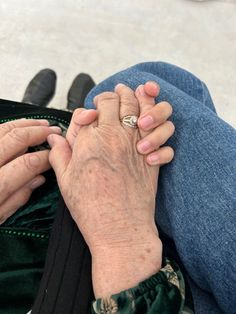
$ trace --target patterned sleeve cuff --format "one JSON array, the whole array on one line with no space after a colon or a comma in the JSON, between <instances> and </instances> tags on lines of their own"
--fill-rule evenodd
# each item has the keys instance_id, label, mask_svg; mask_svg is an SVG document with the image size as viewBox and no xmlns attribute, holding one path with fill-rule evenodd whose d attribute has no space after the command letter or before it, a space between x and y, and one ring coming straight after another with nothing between
<instances>
[{"instance_id":1,"label":"patterned sleeve cuff","mask_svg":"<svg viewBox=\"0 0 236 314\"><path fill-rule=\"evenodd\" d=\"M94 301L92 305L92 313L101 314L113 314L117 313L121 314L146 313L181 313L183 310L186 313L192 313L192 311L184 307L185 299L185 287L183 275L175 263L165 259L165 266L156 274L145 280L135 287L121 292L110 297Z\"/></svg>"}]
</instances>

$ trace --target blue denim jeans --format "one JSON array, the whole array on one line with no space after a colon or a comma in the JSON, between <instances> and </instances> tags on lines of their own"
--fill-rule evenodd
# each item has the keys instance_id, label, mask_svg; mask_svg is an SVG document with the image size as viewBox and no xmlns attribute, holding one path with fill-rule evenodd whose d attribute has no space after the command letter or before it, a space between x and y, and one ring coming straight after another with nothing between
<instances>
[{"instance_id":1,"label":"blue denim jeans","mask_svg":"<svg viewBox=\"0 0 236 314\"><path fill-rule=\"evenodd\" d=\"M173 114L171 118L176 127L175 134L167 143L175 149L175 157L172 163L162 167L160 172L158 194L156 200L156 220L161 229L174 240L178 252L187 271L196 313L236 313L236 183L236 133L234 129L218 117L208 90L204 83L188 72L170 64L159 62L150 62L136 65L112 76L95 87L89 94L86 100L86 108L93 108L93 97L104 91L113 91L116 84L124 83L133 89L149 80L156 81L162 89L155 102L168 101L173 105Z\"/></svg>"}]
</instances>

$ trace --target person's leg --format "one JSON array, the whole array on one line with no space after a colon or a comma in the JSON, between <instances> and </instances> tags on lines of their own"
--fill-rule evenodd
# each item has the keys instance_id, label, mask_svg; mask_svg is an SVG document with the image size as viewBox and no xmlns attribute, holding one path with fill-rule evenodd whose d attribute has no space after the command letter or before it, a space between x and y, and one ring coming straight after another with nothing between
<instances>
[{"instance_id":1,"label":"person's leg","mask_svg":"<svg viewBox=\"0 0 236 314\"><path fill-rule=\"evenodd\" d=\"M169 165L162 167L160 174L156 216L158 223L164 232L174 239L179 254L195 286L194 295L195 306L201 312L209 306L214 306L214 301L209 294L212 294L222 310L228 313L232 313L232 309L236 307L235 297L236 293L236 267L234 262L236 258L236 237L235 184L236 134L235 130L217 116L214 111L214 107L208 92L204 85L196 78L190 74L175 67L161 63L148 63L135 66L111 77L100 84L91 91L86 100L85 105L88 109L93 107L93 97L100 92L113 90L116 84L123 83L134 89L139 85L151 80L158 82L162 89L157 101L167 100L172 104L174 111L172 118L177 130L169 143L175 150L175 160ZM216 306L213 313L217 313ZM206 292L204 301L204 291Z\"/></svg>"}]
</instances>

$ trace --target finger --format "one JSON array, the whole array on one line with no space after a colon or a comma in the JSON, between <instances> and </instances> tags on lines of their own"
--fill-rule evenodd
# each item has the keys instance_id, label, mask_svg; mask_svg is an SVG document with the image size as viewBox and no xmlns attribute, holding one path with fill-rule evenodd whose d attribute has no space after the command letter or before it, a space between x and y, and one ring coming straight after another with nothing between
<instances>
[{"instance_id":1,"label":"finger","mask_svg":"<svg viewBox=\"0 0 236 314\"><path fill-rule=\"evenodd\" d=\"M20 119L12 121L11 121L1 124L0 125L0 138L2 137L13 129L17 128L35 126L49 126L49 122L47 120L43 119L28 119L22 118L24 119Z\"/></svg>"},{"instance_id":2,"label":"finger","mask_svg":"<svg viewBox=\"0 0 236 314\"><path fill-rule=\"evenodd\" d=\"M158 127L152 132L140 141L137 144L137 149L139 153L143 154L147 154L155 150L165 143L173 134L175 129L174 124L170 121L166 121L166 122Z\"/></svg>"},{"instance_id":3,"label":"finger","mask_svg":"<svg viewBox=\"0 0 236 314\"><path fill-rule=\"evenodd\" d=\"M167 164L167 163L171 162L174 157L174 151L171 147L167 146L163 147L162 147L156 151L149 154L146 158L147 163L152 166L161 165Z\"/></svg>"},{"instance_id":4,"label":"finger","mask_svg":"<svg viewBox=\"0 0 236 314\"><path fill-rule=\"evenodd\" d=\"M127 86L123 84L118 84L115 88L115 92L119 95L120 101L120 111L119 115L120 119L121 119L128 115L131 116L137 116L138 118L140 110L139 109L139 105L137 99L133 90ZM126 128L132 129L129 127L123 126Z\"/></svg>"},{"instance_id":5,"label":"finger","mask_svg":"<svg viewBox=\"0 0 236 314\"><path fill-rule=\"evenodd\" d=\"M29 147L38 145L46 141L47 136L52 133L59 134L61 133L61 129L55 126L51 127L43 126L29 126L31 127L14 128L3 137L0 141L1 148L0 155L0 166L4 165L7 162L12 159L20 153L24 152Z\"/></svg>"},{"instance_id":6,"label":"finger","mask_svg":"<svg viewBox=\"0 0 236 314\"><path fill-rule=\"evenodd\" d=\"M143 130L148 131L164 123L172 114L173 110L171 105L167 102L161 102L158 104L150 109L138 119L138 126Z\"/></svg>"},{"instance_id":7,"label":"finger","mask_svg":"<svg viewBox=\"0 0 236 314\"><path fill-rule=\"evenodd\" d=\"M49 150L44 150L46 151L41 151L33 153L29 153L19 157L8 163L0 169L0 176L1 180L0 185L0 203L7 199L13 193L26 184L38 175L46 171L50 168L49 159Z\"/></svg>"},{"instance_id":8,"label":"finger","mask_svg":"<svg viewBox=\"0 0 236 314\"><path fill-rule=\"evenodd\" d=\"M155 104L155 97L157 97L159 93L160 89L159 85L155 82L151 81L149 81L144 84L146 85L139 85L135 92L135 94L139 102L140 106L140 116L141 116L147 111L152 108Z\"/></svg>"},{"instance_id":9,"label":"finger","mask_svg":"<svg viewBox=\"0 0 236 314\"><path fill-rule=\"evenodd\" d=\"M34 190L40 186L45 183L45 179L42 175L38 175L32 180L24 186L19 189L11 195L10 195L8 199L3 202L0 206L0 225L2 224L12 215L21 207L26 204L30 197L33 191Z\"/></svg>"},{"instance_id":10,"label":"finger","mask_svg":"<svg viewBox=\"0 0 236 314\"><path fill-rule=\"evenodd\" d=\"M160 91L160 86L154 81L149 81L144 84L144 90L147 95L153 97L157 97L159 95Z\"/></svg>"},{"instance_id":11,"label":"finger","mask_svg":"<svg viewBox=\"0 0 236 314\"><path fill-rule=\"evenodd\" d=\"M59 185L61 184L63 177L71 158L72 154L72 152L69 144L67 140L61 136L57 135L49 135L47 140L48 140L49 145L51 146L51 150L49 156L49 161L55 172Z\"/></svg>"},{"instance_id":12,"label":"finger","mask_svg":"<svg viewBox=\"0 0 236 314\"><path fill-rule=\"evenodd\" d=\"M146 113L145 112L149 111L154 107L155 103L155 98L152 96L150 96L145 92L144 85L139 85L135 92L135 97L136 95L139 104L140 110L140 116L142 116ZM142 131L144 130L140 129L140 134L142 138L144 137L149 133ZM137 120L140 121L140 118ZM145 119L149 119L149 117ZM139 123L138 124L139 126Z\"/></svg>"},{"instance_id":13,"label":"finger","mask_svg":"<svg viewBox=\"0 0 236 314\"><path fill-rule=\"evenodd\" d=\"M120 109L119 97L116 93L110 92L105 92L98 95L94 98L94 103L98 111L98 125L102 124L111 125L120 125L119 116L119 107Z\"/></svg>"},{"instance_id":14,"label":"finger","mask_svg":"<svg viewBox=\"0 0 236 314\"><path fill-rule=\"evenodd\" d=\"M87 125L93 123L97 118L97 111L92 109L91 110L87 110L83 108L79 108L74 111L69 127L67 131L66 138L69 143L71 147L73 147L76 136L77 137L79 130L82 125Z\"/></svg>"}]
</instances>

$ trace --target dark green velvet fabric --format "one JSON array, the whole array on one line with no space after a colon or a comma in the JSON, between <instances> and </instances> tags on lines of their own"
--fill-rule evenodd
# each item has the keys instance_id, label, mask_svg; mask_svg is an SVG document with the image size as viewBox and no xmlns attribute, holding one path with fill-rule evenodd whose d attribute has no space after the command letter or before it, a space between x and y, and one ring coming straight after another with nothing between
<instances>
[{"instance_id":1,"label":"dark green velvet fabric","mask_svg":"<svg viewBox=\"0 0 236 314\"><path fill-rule=\"evenodd\" d=\"M26 314L31 308L34 302L43 272L48 244L49 235L57 207L59 192L54 173L50 171L45 175L47 178L46 184L35 191L26 205L21 208L4 223L0 228L0 314Z\"/></svg>"},{"instance_id":2,"label":"dark green velvet fabric","mask_svg":"<svg viewBox=\"0 0 236 314\"><path fill-rule=\"evenodd\" d=\"M60 194L59 191L55 176L52 170L51 170L43 174L46 178L46 183L41 187L34 192L29 200L26 205L22 207L6 220L6 222L1 226L9 228L20 228L29 229L33 231L39 230L40 231L45 231L50 232L52 224L55 216L55 212L57 208L58 199Z\"/></svg>"},{"instance_id":3,"label":"dark green velvet fabric","mask_svg":"<svg viewBox=\"0 0 236 314\"><path fill-rule=\"evenodd\" d=\"M48 245L48 234L44 232L32 232L26 229L18 229L0 228L0 314L26 314L30 309L34 301L43 271L46 253Z\"/></svg>"}]
</instances>

